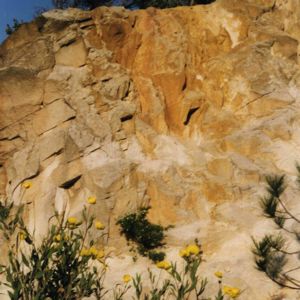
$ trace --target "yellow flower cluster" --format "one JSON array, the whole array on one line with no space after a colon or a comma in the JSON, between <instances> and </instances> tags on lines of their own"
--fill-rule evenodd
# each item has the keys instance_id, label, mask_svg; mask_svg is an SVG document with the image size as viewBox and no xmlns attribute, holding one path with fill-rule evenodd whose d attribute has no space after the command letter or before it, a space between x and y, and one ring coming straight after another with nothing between
<instances>
[{"instance_id":1,"label":"yellow flower cluster","mask_svg":"<svg viewBox=\"0 0 300 300\"><path fill-rule=\"evenodd\" d=\"M189 245L185 248L180 250L179 255L182 257L188 257L192 255L198 255L200 253L200 249L198 245L194 244L190 244L192 245Z\"/></svg>"},{"instance_id":2,"label":"yellow flower cluster","mask_svg":"<svg viewBox=\"0 0 300 300\"><path fill-rule=\"evenodd\" d=\"M23 188L28 189L32 187L32 182L29 181L25 181L22 185Z\"/></svg>"},{"instance_id":3,"label":"yellow flower cluster","mask_svg":"<svg viewBox=\"0 0 300 300\"><path fill-rule=\"evenodd\" d=\"M58 234L53 237L53 241L56 243L60 243L62 240L67 241L71 240L70 239L70 236L66 235L68 234L64 234L60 235L62 234Z\"/></svg>"},{"instance_id":4,"label":"yellow flower cluster","mask_svg":"<svg viewBox=\"0 0 300 300\"><path fill-rule=\"evenodd\" d=\"M223 289L223 293L229 296L234 299L238 297L239 296L241 292L239 288L232 287L228 286L224 286Z\"/></svg>"},{"instance_id":5,"label":"yellow flower cluster","mask_svg":"<svg viewBox=\"0 0 300 300\"><path fill-rule=\"evenodd\" d=\"M105 229L105 225L100 221L95 221L95 227L97 230L101 230Z\"/></svg>"},{"instance_id":6,"label":"yellow flower cluster","mask_svg":"<svg viewBox=\"0 0 300 300\"><path fill-rule=\"evenodd\" d=\"M88 204L96 204L96 197L95 196L90 196L90 198L89 196L87 200Z\"/></svg>"},{"instance_id":7,"label":"yellow flower cluster","mask_svg":"<svg viewBox=\"0 0 300 300\"><path fill-rule=\"evenodd\" d=\"M123 282L126 283L130 282L132 279L131 275L127 274L125 274L122 279L123 279Z\"/></svg>"},{"instance_id":8,"label":"yellow flower cluster","mask_svg":"<svg viewBox=\"0 0 300 300\"><path fill-rule=\"evenodd\" d=\"M103 250L99 250L94 246L93 246L88 249L87 248L83 248L80 253L80 256L92 256L93 259L101 260L105 255L105 252Z\"/></svg>"},{"instance_id":9,"label":"yellow flower cluster","mask_svg":"<svg viewBox=\"0 0 300 300\"><path fill-rule=\"evenodd\" d=\"M156 265L158 268L167 270L171 268L171 266L170 262L166 261L161 261L157 263L156 264Z\"/></svg>"}]
</instances>

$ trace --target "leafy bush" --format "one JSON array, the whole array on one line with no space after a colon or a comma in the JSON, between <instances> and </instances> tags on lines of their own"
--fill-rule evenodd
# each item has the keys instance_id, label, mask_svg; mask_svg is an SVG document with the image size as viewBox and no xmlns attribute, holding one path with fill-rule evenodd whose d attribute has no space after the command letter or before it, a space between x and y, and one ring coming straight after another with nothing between
<instances>
[{"instance_id":1,"label":"leafy bush","mask_svg":"<svg viewBox=\"0 0 300 300\"><path fill-rule=\"evenodd\" d=\"M77 219L71 217L64 221L64 216L54 215L56 222L51 225L47 234L42 241L40 245L36 243L24 224L21 214L22 209L18 209L16 214L11 214L13 206L1 203L0 207L1 229L8 240L12 235L16 236L16 242L11 245L8 254L8 264L1 266L1 273L5 273L6 281L5 285L9 288L8 292L10 299L14 300L23 299L21 300L64 299L73 300L93 295L98 299L102 299L103 295L108 292L104 290L102 282L104 277L105 267L99 270L93 262L97 260L104 264L104 252L95 248L93 239L89 244L89 248L85 248L86 240L87 235L94 223L94 218L88 216L86 207L82 213L82 221L77 221ZM83 224L84 229L79 225Z\"/></svg>"},{"instance_id":2,"label":"leafy bush","mask_svg":"<svg viewBox=\"0 0 300 300\"><path fill-rule=\"evenodd\" d=\"M136 213L132 213L125 216L119 219L117 223L121 228L121 234L124 234L127 240L135 243L140 254L145 256L148 255L149 251L164 245L163 241L165 236L164 232L165 228L159 225L151 223L147 220L147 215L150 207L145 207L139 209Z\"/></svg>"},{"instance_id":3,"label":"leafy bush","mask_svg":"<svg viewBox=\"0 0 300 300\"><path fill-rule=\"evenodd\" d=\"M280 176L274 175L276 176L267 176L266 178L267 188L266 186L267 194L260 202L264 215L268 218L272 219L278 228L279 233L265 235L262 239L258 241L253 238L254 247L253 247L252 251L255 257L255 262L258 269L263 272L273 281L283 287L300 290L299 276L295 276L300 269L300 265L296 266L294 265L291 269L286 268L287 263L289 258L293 258L295 261L300 259L300 249L288 251L287 246L287 240L293 238L300 242L300 233L299 228L300 220L288 207L282 196L286 188L284 175ZM300 186L300 167L297 165L298 177L297 181Z\"/></svg>"}]
</instances>

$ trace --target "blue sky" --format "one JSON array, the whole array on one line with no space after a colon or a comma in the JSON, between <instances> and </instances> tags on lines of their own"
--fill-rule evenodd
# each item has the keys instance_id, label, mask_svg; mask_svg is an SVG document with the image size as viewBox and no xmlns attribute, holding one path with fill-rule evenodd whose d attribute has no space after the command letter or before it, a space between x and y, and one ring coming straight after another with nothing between
<instances>
[{"instance_id":1,"label":"blue sky","mask_svg":"<svg viewBox=\"0 0 300 300\"><path fill-rule=\"evenodd\" d=\"M52 7L51 0L0 0L0 44L6 37L5 29L7 24L12 24L14 18L25 21L29 21L33 19L33 15L36 9L40 7L50 8Z\"/></svg>"}]
</instances>

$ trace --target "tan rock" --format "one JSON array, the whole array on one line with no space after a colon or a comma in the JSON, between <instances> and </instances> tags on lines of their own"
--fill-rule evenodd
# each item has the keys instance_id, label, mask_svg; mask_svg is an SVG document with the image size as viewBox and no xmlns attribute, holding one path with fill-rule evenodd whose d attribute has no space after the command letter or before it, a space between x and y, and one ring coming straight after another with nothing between
<instances>
[{"instance_id":1,"label":"tan rock","mask_svg":"<svg viewBox=\"0 0 300 300\"><path fill-rule=\"evenodd\" d=\"M38 111L33 118L33 127L37 134L39 135L53 128L62 123L75 117L75 111L68 106L63 100L59 100L57 101L52 103L46 106L45 107L45 108Z\"/></svg>"},{"instance_id":2,"label":"tan rock","mask_svg":"<svg viewBox=\"0 0 300 300\"><path fill-rule=\"evenodd\" d=\"M55 55L56 64L59 65L63 65L75 67L80 67L86 64L87 51L84 44L83 40L79 39L81 40L79 40L61 48Z\"/></svg>"},{"instance_id":3,"label":"tan rock","mask_svg":"<svg viewBox=\"0 0 300 300\"><path fill-rule=\"evenodd\" d=\"M226 181L231 179L233 175L233 168L231 162L227 159L215 159L209 162L207 168L209 172L216 176L219 176Z\"/></svg>"},{"instance_id":4,"label":"tan rock","mask_svg":"<svg viewBox=\"0 0 300 300\"><path fill-rule=\"evenodd\" d=\"M55 130L55 129L48 132L47 132L41 136L39 141L38 144L40 156L41 161L47 159L53 155L56 155L63 151L65 144L65 132L62 130Z\"/></svg>"},{"instance_id":5,"label":"tan rock","mask_svg":"<svg viewBox=\"0 0 300 300\"><path fill-rule=\"evenodd\" d=\"M31 114L39 109L39 105L42 103L43 87L41 80L37 79L34 73L29 69L8 68L0 69L0 127L1 129L20 120L26 116Z\"/></svg>"},{"instance_id":6,"label":"tan rock","mask_svg":"<svg viewBox=\"0 0 300 300\"><path fill-rule=\"evenodd\" d=\"M44 103L47 104L48 104L56 100L61 99L63 98L64 94L58 82L53 81L51 80L47 80L45 84L44 99Z\"/></svg>"},{"instance_id":7,"label":"tan rock","mask_svg":"<svg viewBox=\"0 0 300 300\"><path fill-rule=\"evenodd\" d=\"M75 160L75 161L67 163L62 163L51 173L52 180L55 184L56 187L60 187L66 189L67 189L73 185L72 181L75 179L79 179L81 177L83 173L83 169L80 161L79 160Z\"/></svg>"},{"instance_id":8,"label":"tan rock","mask_svg":"<svg viewBox=\"0 0 300 300\"><path fill-rule=\"evenodd\" d=\"M32 142L25 147L21 150L15 153L12 158L11 157L12 162L7 170L8 180L11 182L12 190L19 184L26 179L28 179L37 175L39 171L40 164L39 153L38 148Z\"/></svg>"}]
</instances>

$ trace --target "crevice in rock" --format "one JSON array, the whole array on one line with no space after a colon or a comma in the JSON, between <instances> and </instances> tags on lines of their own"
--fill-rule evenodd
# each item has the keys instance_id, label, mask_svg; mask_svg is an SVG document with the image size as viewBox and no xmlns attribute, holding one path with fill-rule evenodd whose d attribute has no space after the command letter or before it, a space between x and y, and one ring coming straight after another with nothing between
<instances>
[{"instance_id":1,"label":"crevice in rock","mask_svg":"<svg viewBox=\"0 0 300 300\"><path fill-rule=\"evenodd\" d=\"M52 153L52 154L42 160L44 161L54 156L60 155L63 151L63 147L62 149L60 149L57 151Z\"/></svg>"},{"instance_id":2,"label":"crevice in rock","mask_svg":"<svg viewBox=\"0 0 300 300\"><path fill-rule=\"evenodd\" d=\"M188 112L186 119L183 124L186 125L188 125L192 116L199 108L200 107L194 107L196 108L191 108Z\"/></svg>"},{"instance_id":3,"label":"crevice in rock","mask_svg":"<svg viewBox=\"0 0 300 300\"><path fill-rule=\"evenodd\" d=\"M16 135L12 137L8 137L0 138L0 141L11 141L15 140L19 138L22 140L23 140L20 135Z\"/></svg>"},{"instance_id":4,"label":"crevice in rock","mask_svg":"<svg viewBox=\"0 0 300 300\"><path fill-rule=\"evenodd\" d=\"M185 90L187 87L187 79L186 76L181 90L184 91L185 91Z\"/></svg>"},{"instance_id":5,"label":"crevice in rock","mask_svg":"<svg viewBox=\"0 0 300 300\"><path fill-rule=\"evenodd\" d=\"M89 30L93 29L96 25L94 24L87 24L89 25L84 25L79 28L82 30Z\"/></svg>"},{"instance_id":6,"label":"crevice in rock","mask_svg":"<svg viewBox=\"0 0 300 300\"><path fill-rule=\"evenodd\" d=\"M273 93L275 90L274 88L273 91L265 93L249 101L245 104L236 110L236 111L240 111L242 109L246 107L254 102L255 102L264 97L268 95Z\"/></svg>"},{"instance_id":7,"label":"crevice in rock","mask_svg":"<svg viewBox=\"0 0 300 300\"><path fill-rule=\"evenodd\" d=\"M129 96L130 90L130 84L129 82L126 90L126 91L124 95L121 99L122 101L127 100L125 99Z\"/></svg>"},{"instance_id":8,"label":"crevice in rock","mask_svg":"<svg viewBox=\"0 0 300 300\"><path fill-rule=\"evenodd\" d=\"M64 121L63 123L67 122L71 120L76 119L76 116L73 116L69 118Z\"/></svg>"},{"instance_id":9,"label":"crevice in rock","mask_svg":"<svg viewBox=\"0 0 300 300\"><path fill-rule=\"evenodd\" d=\"M58 187L65 189L69 189L73 186L74 186L77 181L83 176L81 175L79 175L72 179L67 181Z\"/></svg>"},{"instance_id":10,"label":"crevice in rock","mask_svg":"<svg viewBox=\"0 0 300 300\"><path fill-rule=\"evenodd\" d=\"M132 116L134 115L130 114L125 116L120 118L121 122L125 122L132 119L134 117Z\"/></svg>"},{"instance_id":11,"label":"crevice in rock","mask_svg":"<svg viewBox=\"0 0 300 300\"><path fill-rule=\"evenodd\" d=\"M82 19L81 19L77 21L79 24L85 22L92 20L94 19L91 17L87 17Z\"/></svg>"},{"instance_id":12,"label":"crevice in rock","mask_svg":"<svg viewBox=\"0 0 300 300\"><path fill-rule=\"evenodd\" d=\"M60 47L61 48L67 47L75 42L76 42L77 39L75 38L77 37L73 38L67 41L66 42L61 44Z\"/></svg>"}]
</instances>

